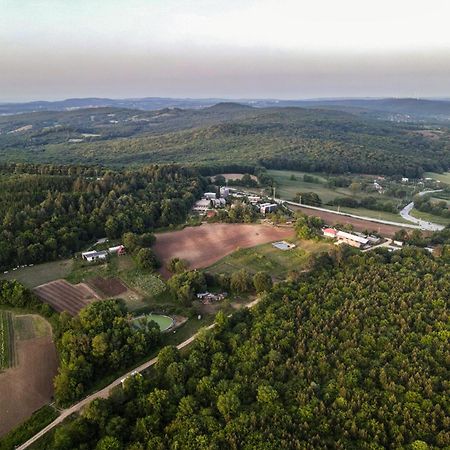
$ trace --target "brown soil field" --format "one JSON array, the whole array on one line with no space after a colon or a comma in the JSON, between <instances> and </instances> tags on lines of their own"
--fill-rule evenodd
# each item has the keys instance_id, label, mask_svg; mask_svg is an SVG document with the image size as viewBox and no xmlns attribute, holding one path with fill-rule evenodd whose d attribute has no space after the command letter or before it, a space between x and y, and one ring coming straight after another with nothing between
<instances>
[{"instance_id":1,"label":"brown soil field","mask_svg":"<svg viewBox=\"0 0 450 450\"><path fill-rule=\"evenodd\" d=\"M188 227L178 231L156 234L156 242L153 248L162 263L161 273L166 277L171 276L165 267L172 258L177 257L187 260L191 269L208 267L222 258L240 248L247 248L266 243L292 237L295 231L291 228L281 228L263 224L227 224L219 223L215 224L203 224L198 227Z\"/></svg>"},{"instance_id":2,"label":"brown soil field","mask_svg":"<svg viewBox=\"0 0 450 450\"><path fill-rule=\"evenodd\" d=\"M128 289L119 278L107 278L97 277L92 279L88 280L88 284L91 288L100 293L105 297L114 297L127 292Z\"/></svg>"},{"instance_id":3,"label":"brown soil field","mask_svg":"<svg viewBox=\"0 0 450 450\"><path fill-rule=\"evenodd\" d=\"M17 363L15 367L8 369L0 374L0 436L2 436L28 418L38 409L51 401L53 394L53 379L57 371L57 355L48 324L48 335L43 336L33 337L33 333L28 320L22 325L28 331L17 338L16 346ZM29 316L19 316L24 319Z\"/></svg>"},{"instance_id":4,"label":"brown soil field","mask_svg":"<svg viewBox=\"0 0 450 450\"><path fill-rule=\"evenodd\" d=\"M297 211L300 211L306 215L319 217L323 219L327 225L346 224L351 224L354 228L355 231L375 231L386 237L392 237L398 231L402 229L402 227L374 222L342 215L335 214L328 212L299 207L290 205L290 209Z\"/></svg>"},{"instance_id":5,"label":"brown soil field","mask_svg":"<svg viewBox=\"0 0 450 450\"><path fill-rule=\"evenodd\" d=\"M42 300L47 303L59 312L66 311L73 316L79 313L80 310L96 299L101 297L91 288L87 284L81 283L73 285L64 280L60 279L39 286L33 289L34 293Z\"/></svg>"}]
</instances>

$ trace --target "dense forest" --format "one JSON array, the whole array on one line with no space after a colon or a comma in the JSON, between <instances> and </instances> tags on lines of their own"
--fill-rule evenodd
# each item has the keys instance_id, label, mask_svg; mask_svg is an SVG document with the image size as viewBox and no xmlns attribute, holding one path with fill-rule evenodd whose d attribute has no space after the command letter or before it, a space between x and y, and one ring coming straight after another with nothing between
<instances>
[{"instance_id":1,"label":"dense forest","mask_svg":"<svg viewBox=\"0 0 450 450\"><path fill-rule=\"evenodd\" d=\"M203 165L252 164L274 169L288 169L315 172L345 173L400 174L410 177L422 176L423 171L442 171L450 168L450 136L447 128L426 130L422 124L395 123L367 118L346 112L317 109L291 108L257 108L229 103L196 110L169 109L150 112L115 108L101 108L61 112L38 112L0 118L0 161L28 161L52 163L91 164L103 164L113 166L125 166L146 163L178 163Z\"/></svg>"},{"instance_id":2,"label":"dense forest","mask_svg":"<svg viewBox=\"0 0 450 450\"><path fill-rule=\"evenodd\" d=\"M243 310L230 317L219 315L215 329L204 333L194 342L188 354L180 354L174 347L165 347L160 353L157 364L149 379L138 375L127 380L124 390L117 390L109 400L96 400L88 406L81 416L59 428L47 444L51 449L247 449L366 449L399 448L413 449L444 448L450 445L448 405L448 300L450 296L450 269L448 259L434 258L425 251L414 248L407 248L393 254L383 251L352 255L344 259L322 256L315 269L297 282L286 282L276 285L254 310Z\"/></svg>"},{"instance_id":3,"label":"dense forest","mask_svg":"<svg viewBox=\"0 0 450 450\"><path fill-rule=\"evenodd\" d=\"M121 237L125 232L141 233L183 222L189 209L202 192L205 181L195 170L174 166L148 166L140 170L116 171L78 167L40 166L18 164L0 166L0 269L6 270L14 266L41 262L68 256L81 249L94 239L106 236L112 239Z\"/></svg>"}]
</instances>

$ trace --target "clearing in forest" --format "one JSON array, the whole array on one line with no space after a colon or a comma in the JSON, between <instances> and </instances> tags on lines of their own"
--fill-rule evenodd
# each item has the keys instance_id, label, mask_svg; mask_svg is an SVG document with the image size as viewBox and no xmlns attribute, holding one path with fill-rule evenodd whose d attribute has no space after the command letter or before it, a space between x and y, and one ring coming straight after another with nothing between
<instances>
[{"instance_id":1,"label":"clearing in forest","mask_svg":"<svg viewBox=\"0 0 450 450\"><path fill-rule=\"evenodd\" d=\"M166 267L168 262L174 257L178 257L187 261L191 269L206 268L239 248L248 248L265 243L281 240L293 237L295 231L290 227L276 227L264 224L233 224L218 223L214 224L203 224L197 227L187 227L182 230L157 234L154 250L162 263L161 273L165 276L171 276Z\"/></svg>"}]
</instances>

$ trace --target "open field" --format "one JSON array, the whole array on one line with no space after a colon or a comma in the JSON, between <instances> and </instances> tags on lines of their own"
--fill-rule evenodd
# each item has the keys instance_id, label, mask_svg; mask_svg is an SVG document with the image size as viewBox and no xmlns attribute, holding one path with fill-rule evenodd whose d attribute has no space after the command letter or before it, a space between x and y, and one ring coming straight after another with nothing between
<instances>
[{"instance_id":1,"label":"open field","mask_svg":"<svg viewBox=\"0 0 450 450\"><path fill-rule=\"evenodd\" d=\"M389 221L403 223L407 224L411 224L411 222L406 221L401 215L383 211L378 211L364 208L360 208L340 207L339 210L341 212L368 217L376 219ZM325 206L325 208L338 211L338 207L334 206Z\"/></svg>"},{"instance_id":2,"label":"open field","mask_svg":"<svg viewBox=\"0 0 450 450\"><path fill-rule=\"evenodd\" d=\"M450 185L450 172L440 173L429 172L425 172L423 176L426 177L432 178L446 184Z\"/></svg>"},{"instance_id":3,"label":"open field","mask_svg":"<svg viewBox=\"0 0 450 450\"><path fill-rule=\"evenodd\" d=\"M435 223L446 226L446 225L450 224L450 218L447 218L432 214L425 212L420 211L414 208L413 208L410 214L414 217L430 222Z\"/></svg>"},{"instance_id":4,"label":"open field","mask_svg":"<svg viewBox=\"0 0 450 450\"><path fill-rule=\"evenodd\" d=\"M60 279L39 286L33 289L34 293L43 301L47 303L59 312L66 311L73 316L90 303L96 299L101 298L94 290L84 283L73 285L64 280Z\"/></svg>"},{"instance_id":5,"label":"open field","mask_svg":"<svg viewBox=\"0 0 450 450\"><path fill-rule=\"evenodd\" d=\"M208 267L227 255L240 248L247 248L269 242L285 239L293 236L294 232L292 228L279 228L268 225L236 224L228 224L219 223L215 224L204 224L198 227L189 227L179 231L157 234L154 250L163 264L161 271L166 278L170 275L165 267L172 258L177 257L184 259L188 262L191 269Z\"/></svg>"},{"instance_id":6,"label":"open field","mask_svg":"<svg viewBox=\"0 0 450 450\"><path fill-rule=\"evenodd\" d=\"M0 370L13 366L14 362L14 332L12 318L12 313L8 311L4 310L0 310Z\"/></svg>"},{"instance_id":7,"label":"open field","mask_svg":"<svg viewBox=\"0 0 450 450\"><path fill-rule=\"evenodd\" d=\"M304 172L275 170L267 170L268 174L274 179L277 184L276 196L283 199L290 200L299 192L314 192L319 195L319 196L324 204L337 197L354 197L353 193L347 188L328 188L325 184L327 180L319 174L308 174ZM321 183L312 183L303 181L303 176L306 174L318 179ZM291 175L294 175L295 180L291 180Z\"/></svg>"},{"instance_id":8,"label":"open field","mask_svg":"<svg viewBox=\"0 0 450 450\"><path fill-rule=\"evenodd\" d=\"M70 273L73 264L73 260L69 259L65 260L51 262L20 268L14 271L10 270L7 274L0 274L0 279L16 279L27 287L32 288L56 279L65 278Z\"/></svg>"},{"instance_id":9,"label":"open field","mask_svg":"<svg viewBox=\"0 0 450 450\"><path fill-rule=\"evenodd\" d=\"M208 272L219 273L231 273L244 268L252 273L260 271L267 271L275 278L283 280L290 270L295 270L299 271L304 269L310 257L314 254L329 250L333 246L325 242L319 242L300 240L290 240L295 243L296 247L290 250L283 251L273 247L272 244L265 244L246 249L240 249L222 259L208 268Z\"/></svg>"},{"instance_id":10,"label":"open field","mask_svg":"<svg viewBox=\"0 0 450 450\"><path fill-rule=\"evenodd\" d=\"M290 208L294 211L300 211L304 214L310 216L314 216L322 218L327 225L348 224L353 226L354 230L363 232L367 230L370 232L375 231L386 237L394 237L392 236L403 227L391 225L373 222L361 219L357 219L352 217L335 214L334 213L310 209L291 205Z\"/></svg>"},{"instance_id":11,"label":"open field","mask_svg":"<svg viewBox=\"0 0 450 450\"><path fill-rule=\"evenodd\" d=\"M56 374L57 366L57 356L51 333L51 327L42 317L35 315L15 315L13 319L15 334L15 342L17 358L15 366L0 373L0 397L1 401L0 414L0 437L25 420L35 411L44 405L50 402L53 395L53 378Z\"/></svg>"},{"instance_id":12,"label":"open field","mask_svg":"<svg viewBox=\"0 0 450 450\"><path fill-rule=\"evenodd\" d=\"M103 297L116 297L121 295L125 293L128 289L122 282L119 278L110 278L96 277L88 280L88 285L97 292L102 294Z\"/></svg>"}]
</instances>

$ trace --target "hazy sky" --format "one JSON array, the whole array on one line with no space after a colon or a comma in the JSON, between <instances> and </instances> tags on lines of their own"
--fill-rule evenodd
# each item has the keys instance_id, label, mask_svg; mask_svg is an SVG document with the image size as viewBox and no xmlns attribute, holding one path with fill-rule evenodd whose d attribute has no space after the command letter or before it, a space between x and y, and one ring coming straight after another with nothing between
<instances>
[{"instance_id":1,"label":"hazy sky","mask_svg":"<svg viewBox=\"0 0 450 450\"><path fill-rule=\"evenodd\" d=\"M298 98L352 96L450 96L450 0L208 0L0 0L0 101L19 101L73 97L104 96L115 98L152 96L195 97L257 97Z\"/></svg>"}]
</instances>

